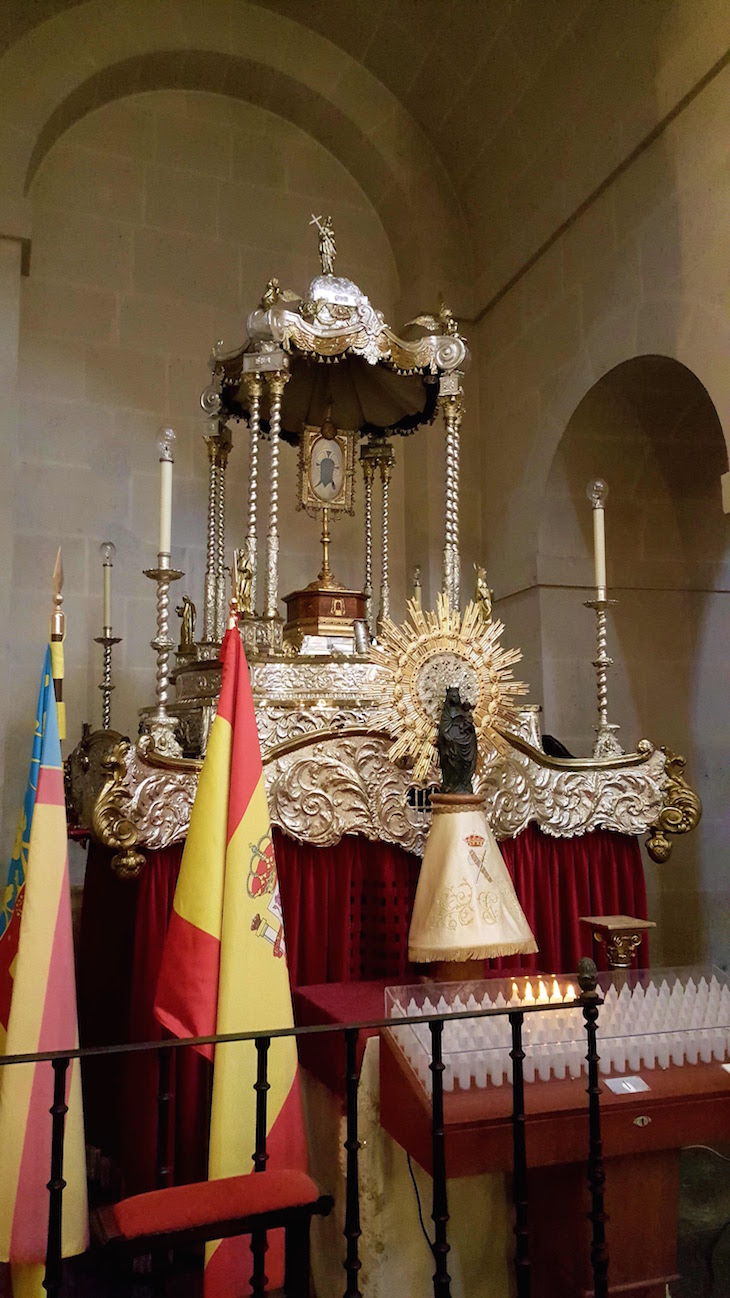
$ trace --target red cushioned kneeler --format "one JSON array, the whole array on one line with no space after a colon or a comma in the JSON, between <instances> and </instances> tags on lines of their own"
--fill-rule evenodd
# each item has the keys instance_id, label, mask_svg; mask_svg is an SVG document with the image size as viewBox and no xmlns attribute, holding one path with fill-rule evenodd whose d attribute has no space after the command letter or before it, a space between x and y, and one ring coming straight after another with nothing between
<instances>
[{"instance_id":1,"label":"red cushioned kneeler","mask_svg":"<svg viewBox=\"0 0 730 1298\"><path fill-rule=\"evenodd\" d=\"M285 1294L293 1298L302 1298L309 1293L309 1230L312 1215L328 1215L333 1205L332 1197L321 1195L315 1182L299 1169L255 1173L167 1188L133 1197L103 1208L92 1214L92 1233L95 1243L116 1252L126 1252L133 1256L161 1247L165 1248L279 1228L285 1228Z\"/></svg>"}]
</instances>

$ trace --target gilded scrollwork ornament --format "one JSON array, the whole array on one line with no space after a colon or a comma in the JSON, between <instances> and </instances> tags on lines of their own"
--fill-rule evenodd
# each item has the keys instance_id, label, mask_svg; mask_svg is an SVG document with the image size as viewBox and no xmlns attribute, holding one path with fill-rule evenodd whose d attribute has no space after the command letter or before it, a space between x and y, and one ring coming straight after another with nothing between
<instances>
[{"instance_id":1,"label":"gilded scrollwork ornament","mask_svg":"<svg viewBox=\"0 0 730 1298\"><path fill-rule=\"evenodd\" d=\"M132 751L129 739L120 739L100 762L105 775L104 782L94 804L90 828L94 837L103 844L116 850L110 865L121 878L135 878L146 860L136 849L139 839L138 827L131 813L132 796L126 782L128 754Z\"/></svg>"},{"instance_id":2,"label":"gilded scrollwork ornament","mask_svg":"<svg viewBox=\"0 0 730 1298\"><path fill-rule=\"evenodd\" d=\"M661 750L665 757L664 767L666 776L662 808L656 821L650 827L650 835L646 844L648 853L655 862L661 864L667 861L671 853L673 844L668 835L686 834L698 826L702 813L701 797L686 783L683 773L686 765L686 758L665 747Z\"/></svg>"}]
</instances>

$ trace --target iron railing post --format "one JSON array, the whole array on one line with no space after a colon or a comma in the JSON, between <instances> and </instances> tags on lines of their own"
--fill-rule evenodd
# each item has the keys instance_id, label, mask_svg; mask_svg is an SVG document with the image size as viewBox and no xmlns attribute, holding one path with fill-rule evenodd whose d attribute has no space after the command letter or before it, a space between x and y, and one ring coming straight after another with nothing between
<instances>
[{"instance_id":1,"label":"iron railing post","mask_svg":"<svg viewBox=\"0 0 730 1298\"><path fill-rule=\"evenodd\" d=\"M62 1279L62 1223L63 1193L66 1183L63 1177L63 1166L65 1123L65 1116L68 1111L66 1100L66 1078L70 1060L66 1057L52 1059L54 1079L53 1101L50 1111L52 1118L51 1151L51 1166L50 1179L47 1185L49 1193L49 1212L45 1272L43 1285L49 1298L56 1298L61 1293Z\"/></svg>"},{"instance_id":2,"label":"iron railing post","mask_svg":"<svg viewBox=\"0 0 730 1298\"><path fill-rule=\"evenodd\" d=\"M358 1133L358 1088L357 1047L359 1034L357 1029L345 1029L346 1057L346 1135L345 1148L347 1157L346 1168L346 1205L344 1233L347 1247L345 1266L347 1282L344 1298L360 1298L359 1275L361 1264L359 1257L359 1239L361 1235L359 1193L359 1155L360 1143Z\"/></svg>"},{"instance_id":3,"label":"iron railing post","mask_svg":"<svg viewBox=\"0 0 730 1298\"><path fill-rule=\"evenodd\" d=\"M513 1193L515 1212L515 1263L517 1298L529 1298L531 1287L528 1230L528 1202L523 1063L525 1056L522 1046L522 1029L525 1015L521 1011L509 1013L512 1035L512 1047L510 1054L513 1064Z\"/></svg>"},{"instance_id":4,"label":"iron railing post","mask_svg":"<svg viewBox=\"0 0 730 1298\"><path fill-rule=\"evenodd\" d=\"M432 1218L435 1229L433 1251L436 1265L433 1278L434 1298L451 1298L450 1277L447 1267L447 1259L449 1248L447 1237L447 1224L449 1220L446 1178L443 1079L444 1066L442 1055L443 1020L430 1022L432 1053L430 1068L432 1075L432 1145L433 1203Z\"/></svg>"}]
</instances>

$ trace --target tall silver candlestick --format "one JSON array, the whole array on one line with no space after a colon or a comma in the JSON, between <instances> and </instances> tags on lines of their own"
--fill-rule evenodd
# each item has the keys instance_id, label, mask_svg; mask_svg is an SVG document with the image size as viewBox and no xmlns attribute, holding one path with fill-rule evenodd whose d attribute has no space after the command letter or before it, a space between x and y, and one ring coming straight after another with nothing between
<instances>
[{"instance_id":1,"label":"tall silver candlestick","mask_svg":"<svg viewBox=\"0 0 730 1298\"><path fill-rule=\"evenodd\" d=\"M614 733L620 729L619 724L608 722L607 693L607 671L614 661L607 653L607 609L616 604L618 600L600 597L585 602L585 607L595 609L597 622L597 656L592 662L596 669L597 685L598 723L594 728L597 736L594 745L594 757L604 757L620 755L623 751Z\"/></svg>"},{"instance_id":2,"label":"tall silver candlestick","mask_svg":"<svg viewBox=\"0 0 730 1298\"><path fill-rule=\"evenodd\" d=\"M174 645L169 633L169 591L171 582L178 580L185 574L181 571L173 569L170 564L170 553L159 551L157 568L144 570L144 575L157 583L157 635L150 643L157 655L156 684L156 708L151 717L149 728L156 750L163 755L178 757L182 755L182 749L174 735L176 721L168 712L167 707L169 699L169 661Z\"/></svg>"},{"instance_id":3,"label":"tall silver candlestick","mask_svg":"<svg viewBox=\"0 0 730 1298\"><path fill-rule=\"evenodd\" d=\"M103 673L102 680L98 687L102 694L102 727L105 731L111 728L111 692L115 689L112 679L112 647L121 642L121 637L112 636L112 627L103 627L103 634L99 637L95 637L95 643L103 645Z\"/></svg>"},{"instance_id":4,"label":"tall silver candlestick","mask_svg":"<svg viewBox=\"0 0 730 1298\"><path fill-rule=\"evenodd\" d=\"M608 487L604 480L597 479L588 485L587 494L593 510L594 534L594 556L596 591L596 598L585 602L585 606L595 610L597 623L597 657L593 661L597 677L598 724L594 728L596 732L594 747L594 757L606 757L620 755L623 751L614 733L621 727L608 721L607 694L607 673L614 660L607 655L607 609L618 602L614 599L608 599L607 592L604 514Z\"/></svg>"},{"instance_id":5,"label":"tall silver candlestick","mask_svg":"<svg viewBox=\"0 0 730 1298\"><path fill-rule=\"evenodd\" d=\"M109 730L111 723L111 692L114 688L112 681L112 646L120 642L121 637L114 637L112 633L112 620L111 579L114 558L116 554L116 547L112 541L103 541L100 547L100 554L102 558L103 584L103 634L94 641L103 646L103 672L102 681L99 686L103 696L102 711L102 729Z\"/></svg>"}]
</instances>

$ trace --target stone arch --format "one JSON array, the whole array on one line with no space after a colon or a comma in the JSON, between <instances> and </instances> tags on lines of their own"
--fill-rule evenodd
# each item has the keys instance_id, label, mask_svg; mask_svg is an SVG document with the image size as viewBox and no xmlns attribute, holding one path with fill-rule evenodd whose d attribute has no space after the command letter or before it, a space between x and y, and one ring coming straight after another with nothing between
<instances>
[{"instance_id":1,"label":"stone arch","mask_svg":"<svg viewBox=\"0 0 730 1298\"><path fill-rule=\"evenodd\" d=\"M667 499L679 497L714 499L717 515L721 514L720 479L727 467L727 454L718 413L704 385L689 367L664 354L646 354L625 360L605 372L581 398L565 426L554 451L544 487L538 543L539 558L555 521L547 518L546 503L553 497L570 498L580 505L580 532L586 547L590 550L591 518L584 491L591 477L616 477L610 510L615 511L617 498L623 502L634 501L638 509L652 492L651 471L662 478L662 490ZM540 580L560 579L590 585L591 575L587 567L549 575L540 564ZM680 519L676 541L692 542L684 520ZM637 517L631 521L632 561L636 559L635 543L639 530Z\"/></svg>"},{"instance_id":2,"label":"stone arch","mask_svg":"<svg viewBox=\"0 0 730 1298\"><path fill-rule=\"evenodd\" d=\"M716 414L726 445L730 450L730 387L719 364L720 355L728 355L724 348L724 333L717 339L717 323L708 312L705 319L692 301L678 301L672 304L652 304L651 309L645 304L627 302L618 317L611 320L610 340L603 320L606 342L599 353L590 354L590 340L554 390L544 412L541 432L529 461L535 494L542 495L556 453L570 421L583 400L598 385L627 366L654 356L674 363L703 389ZM653 318L653 328L648 326L648 315Z\"/></svg>"},{"instance_id":3,"label":"stone arch","mask_svg":"<svg viewBox=\"0 0 730 1298\"><path fill-rule=\"evenodd\" d=\"M727 939L714 897L726 887L717 863L726 834L727 727L730 721L726 656L730 617L727 574L730 568L730 519L722 512L720 479L728 461L720 418L704 384L689 367L667 355L645 354L613 366L585 393L565 427L550 468L540 512L537 564L546 729L559 734L574 752L588 749L595 718L595 625L591 612L581 607L593 584L591 509L585 494L589 480L602 475L609 483L606 517L609 594L618 597L609 617L609 719L622 727L618 738L629 749L642 734L687 756L690 782L700 791L706 805L700 828L677 847L674 860L659 872L647 861L651 916L661 923L659 940L665 963L726 958Z\"/></svg>"},{"instance_id":4,"label":"stone arch","mask_svg":"<svg viewBox=\"0 0 730 1298\"><path fill-rule=\"evenodd\" d=\"M441 162L410 115L390 92L358 63L323 38L290 19L244 2L233 7L220 0L173 0L161 6L140 7L126 0L112 4L92 0L51 19L27 34L0 60L0 78L4 85L3 117L8 126L0 139L7 160L3 170L8 181L0 230L20 235L29 233L28 189L44 155L66 129L86 113L115 98L146 89L181 88L213 91L246 99L295 122L328 148L358 181L380 217L393 248L402 284L410 289L402 308L432 306L440 290L452 298L456 312L468 312L471 268L466 231L455 194Z\"/></svg>"}]
</instances>

